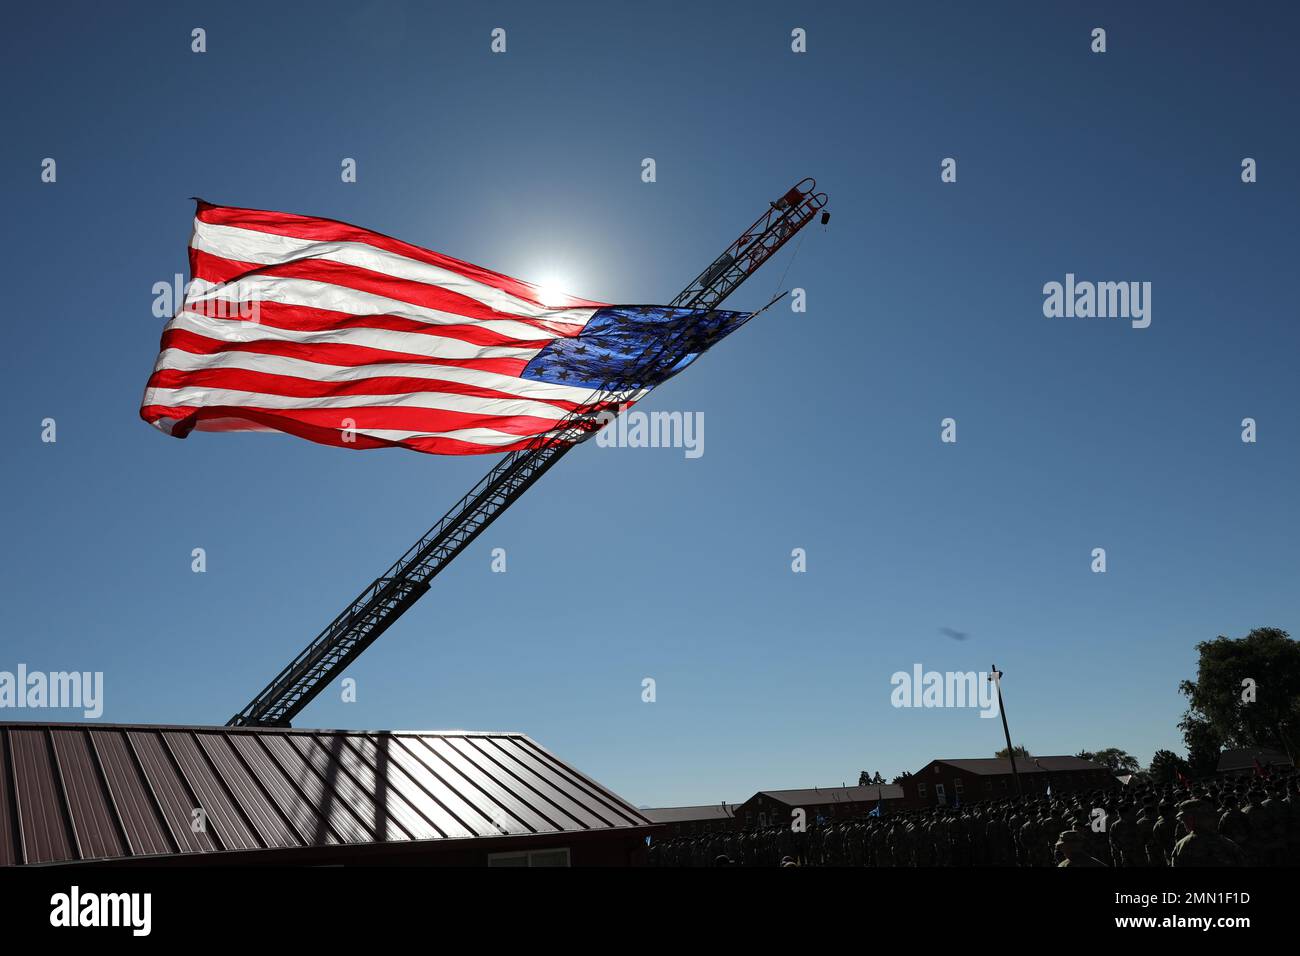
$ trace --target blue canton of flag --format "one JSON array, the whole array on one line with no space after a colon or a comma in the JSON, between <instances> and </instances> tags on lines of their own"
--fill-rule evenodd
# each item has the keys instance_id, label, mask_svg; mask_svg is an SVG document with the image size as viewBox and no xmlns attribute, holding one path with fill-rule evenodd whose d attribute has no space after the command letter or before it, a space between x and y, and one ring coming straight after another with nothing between
<instances>
[{"instance_id":1,"label":"blue canton of flag","mask_svg":"<svg viewBox=\"0 0 1300 956\"><path fill-rule=\"evenodd\" d=\"M618 388L650 389L662 383L692 363L703 352L747 321L752 313L684 309L661 306L620 306L598 309L577 336L555 339L538 353L521 372L521 378L557 384L598 389L606 385ZM657 355L682 348L689 351L671 367L664 367Z\"/></svg>"}]
</instances>

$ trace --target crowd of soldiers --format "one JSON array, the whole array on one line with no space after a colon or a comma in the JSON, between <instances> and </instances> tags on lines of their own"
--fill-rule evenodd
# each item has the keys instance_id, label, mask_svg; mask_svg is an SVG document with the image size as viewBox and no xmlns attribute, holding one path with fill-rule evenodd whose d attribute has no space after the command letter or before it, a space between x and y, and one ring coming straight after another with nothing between
<instances>
[{"instance_id":1,"label":"crowd of soldiers","mask_svg":"<svg viewBox=\"0 0 1300 956\"><path fill-rule=\"evenodd\" d=\"M860 816L745 830L723 830L653 842L649 848L650 866L847 866L912 867L947 866L1112 866L1117 867L1293 865L1300 861L1300 775L1292 774L1165 786L1136 783L1127 788L985 801L966 805Z\"/></svg>"}]
</instances>

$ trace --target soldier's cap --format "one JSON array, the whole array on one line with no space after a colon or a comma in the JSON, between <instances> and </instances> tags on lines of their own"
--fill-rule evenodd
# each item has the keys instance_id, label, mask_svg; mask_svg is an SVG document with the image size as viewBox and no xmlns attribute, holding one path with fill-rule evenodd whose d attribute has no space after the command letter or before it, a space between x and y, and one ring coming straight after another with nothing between
<instances>
[{"instance_id":1,"label":"soldier's cap","mask_svg":"<svg viewBox=\"0 0 1300 956\"><path fill-rule=\"evenodd\" d=\"M1204 800L1194 798L1180 802L1177 806L1177 815L1179 818L1191 814L1208 814L1212 813L1214 809L1210 803Z\"/></svg>"},{"instance_id":2,"label":"soldier's cap","mask_svg":"<svg viewBox=\"0 0 1300 956\"><path fill-rule=\"evenodd\" d=\"M1060 833L1056 846L1071 845L1078 845L1086 842L1087 838L1086 834L1079 830L1068 830Z\"/></svg>"}]
</instances>

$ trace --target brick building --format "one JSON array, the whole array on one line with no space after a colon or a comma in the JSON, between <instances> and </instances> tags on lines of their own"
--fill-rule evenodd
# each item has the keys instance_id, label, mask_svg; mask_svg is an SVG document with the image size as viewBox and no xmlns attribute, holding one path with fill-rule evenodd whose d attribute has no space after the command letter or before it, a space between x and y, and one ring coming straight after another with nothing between
<instances>
[{"instance_id":1,"label":"brick building","mask_svg":"<svg viewBox=\"0 0 1300 956\"><path fill-rule=\"evenodd\" d=\"M987 800L1015 797L1018 791L1009 760L1002 758L935 759L920 770L899 782L904 794L903 805L909 808L966 804ZM1072 756L1052 756L1024 758L1017 756L1016 767L1026 795L1042 795L1050 785L1053 795L1119 785L1114 776L1104 765Z\"/></svg>"},{"instance_id":2,"label":"brick building","mask_svg":"<svg viewBox=\"0 0 1300 956\"><path fill-rule=\"evenodd\" d=\"M1270 769L1279 772L1285 772L1294 769L1294 762L1283 752L1266 748L1241 748L1225 750L1221 753L1216 769L1216 774L1222 776L1254 775L1259 768Z\"/></svg>"},{"instance_id":3,"label":"brick building","mask_svg":"<svg viewBox=\"0 0 1300 956\"><path fill-rule=\"evenodd\" d=\"M866 815L880 805L882 814L887 814L903 804L904 792L901 787L892 785L761 791L734 809L737 829L751 829L776 825L788 825L792 818L792 811L800 807L805 811L807 824L813 824L819 819L828 822Z\"/></svg>"}]
</instances>

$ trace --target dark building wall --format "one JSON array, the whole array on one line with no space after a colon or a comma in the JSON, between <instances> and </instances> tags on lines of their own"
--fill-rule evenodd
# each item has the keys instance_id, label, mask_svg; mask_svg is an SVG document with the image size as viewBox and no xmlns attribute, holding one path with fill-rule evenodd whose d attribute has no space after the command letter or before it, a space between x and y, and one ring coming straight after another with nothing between
<instances>
[{"instance_id":1,"label":"dark building wall","mask_svg":"<svg viewBox=\"0 0 1300 956\"><path fill-rule=\"evenodd\" d=\"M904 804L909 809L943 805L954 806L958 799L962 805L988 800L999 800L1018 796L1017 784L1012 774L977 774L936 760L900 783L905 793ZM1088 791L1117 785L1115 777L1106 770L1075 770L1071 771L1038 771L1020 774L1025 796L1043 795L1050 784L1053 795L1079 791ZM941 786L944 800L938 799Z\"/></svg>"},{"instance_id":2,"label":"dark building wall","mask_svg":"<svg viewBox=\"0 0 1300 956\"><path fill-rule=\"evenodd\" d=\"M759 793L735 809L736 829L746 830L766 826L789 825L793 819L792 812L796 807ZM805 811L807 825L813 825L821 815L828 823L867 815L877 807L877 800L866 801L841 801L818 803L808 802L797 805ZM883 813L887 814L903 802L897 799L884 799L881 803Z\"/></svg>"},{"instance_id":3,"label":"dark building wall","mask_svg":"<svg viewBox=\"0 0 1300 956\"><path fill-rule=\"evenodd\" d=\"M678 821L660 824L654 838L659 841L680 837L688 837L708 833L732 830L736 828L735 818L710 817L705 819Z\"/></svg>"}]
</instances>

